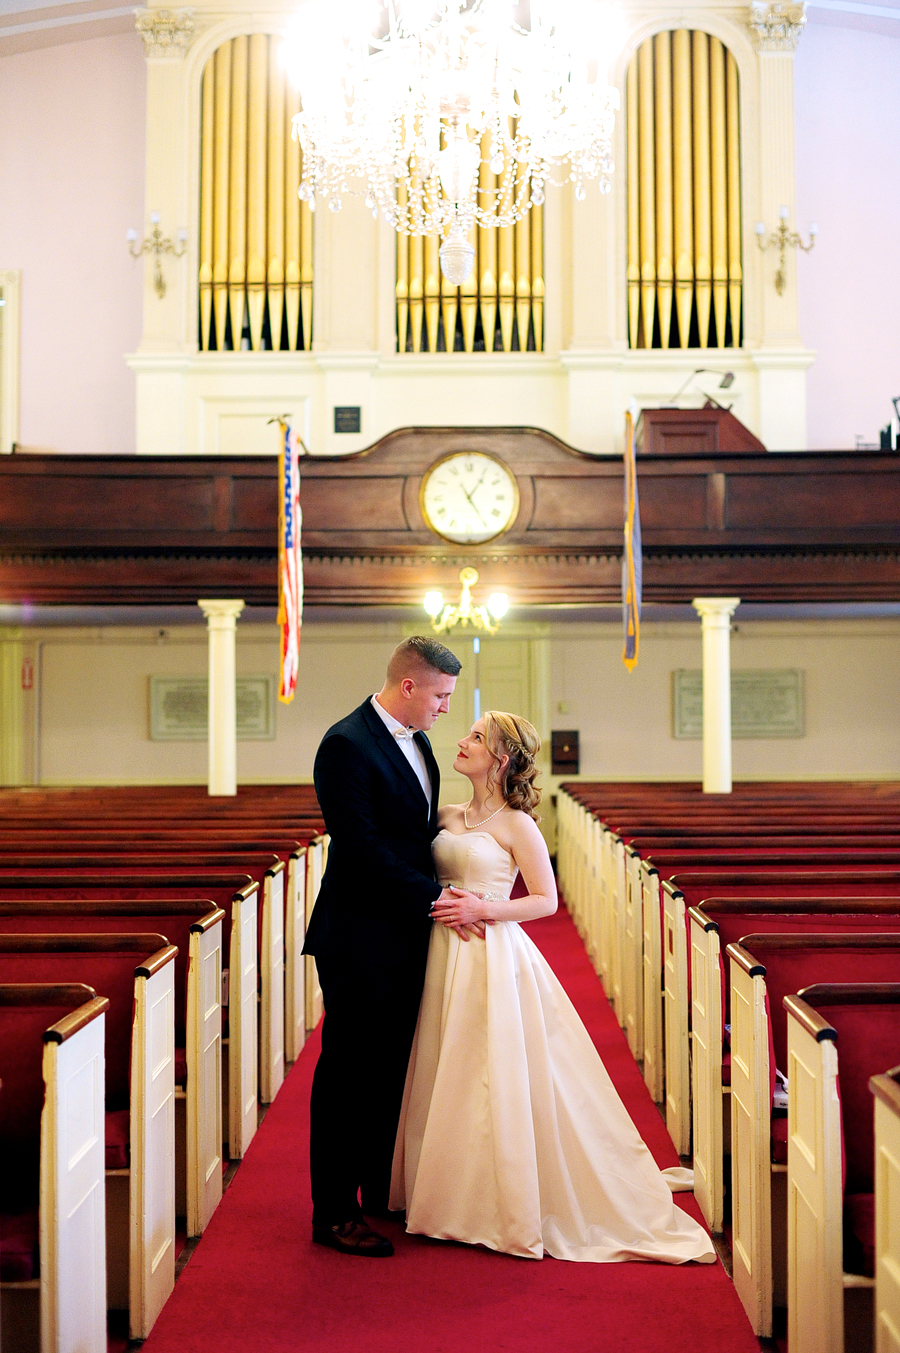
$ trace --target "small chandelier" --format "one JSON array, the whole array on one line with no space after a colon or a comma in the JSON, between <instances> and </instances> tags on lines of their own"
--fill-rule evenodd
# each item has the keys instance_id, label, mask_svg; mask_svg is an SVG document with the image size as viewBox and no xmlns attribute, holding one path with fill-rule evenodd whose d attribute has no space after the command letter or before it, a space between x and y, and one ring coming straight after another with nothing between
<instances>
[{"instance_id":1,"label":"small chandelier","mask_svg":"<svg viewBox=\"0 0 900 1353\"><path fill-rule=\"evenodd\" d=\"M314 208L318 198L337 212L352 180L364 180L366 206L404 235L441 235L440 266L449 283L459 286L470 274L474 260L474 227L507 228L543 201L555 168L565 165L577 199L584 200L587 182L598 180L601 193L609 192L615 112L619 105L618 91L607 84L606 70L617 41L618 16L600 0L530 0L530 28L515 24L510 0L309 0L286 41L285 62L302 94L302 111L293 118L293 136L301 142L304 171L298 194Z\"/></svg>"},{"instance_id":2,"label":"small chandelier","mask_svg":"<svg viewBox=\"0 0 900 1353\"><path fill-rule=\"evenodd\" d=\"M465 567L460 572L461 593L458 605L444 604L443 595L438 591L429 591L424 598L424 609L430 617L433 630L437 633L447 633L459 626L465 628L472 627L490 634L497 633L503 616L508 612L509 603L507 595L499 592L491 594L486 605L476 606L472 603L471 589L479 581L479 574L474 567Z\"/></svg>"}]
</instances>

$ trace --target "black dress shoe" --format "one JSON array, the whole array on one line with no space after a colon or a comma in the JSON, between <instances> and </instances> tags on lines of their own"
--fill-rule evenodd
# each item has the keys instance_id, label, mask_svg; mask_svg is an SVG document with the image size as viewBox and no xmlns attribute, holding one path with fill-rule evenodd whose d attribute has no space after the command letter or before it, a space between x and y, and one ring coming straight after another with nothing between
<instances>
[{"instance_id":1,"label":"black dress shoe","mask_svg":"<svg viewBox=\"0 0 900 1353\"><path fill-rule=\"evenodd\" d=\"M366 1257L388 1257L394 1253L394 1247L390 1241L371 1229L365 1221L355 1220L327 1227L313 1227L313 1242L332 1248L344 1254Z\"/></svg>"}]
</instances>

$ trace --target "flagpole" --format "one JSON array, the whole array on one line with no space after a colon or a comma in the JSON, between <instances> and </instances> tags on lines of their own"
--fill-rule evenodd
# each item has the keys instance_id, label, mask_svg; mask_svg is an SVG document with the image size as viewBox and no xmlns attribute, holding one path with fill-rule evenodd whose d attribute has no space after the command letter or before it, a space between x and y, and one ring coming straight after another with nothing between
<instances>
[{"instance_id":1,"label":"flagpole","mask_svg":"<svg viewBox=\"0 0 900 1353\"><path fill-rule=\"evenodd\" d=\"M642 549L635 449L635 425L638 412L636 403L633 399L625 415L625 443L623 455L624 513L622 573L622 595L624 642L622 659L628 671L633 671L638 661L642 594Z\"/></svg>"}]
</instances>

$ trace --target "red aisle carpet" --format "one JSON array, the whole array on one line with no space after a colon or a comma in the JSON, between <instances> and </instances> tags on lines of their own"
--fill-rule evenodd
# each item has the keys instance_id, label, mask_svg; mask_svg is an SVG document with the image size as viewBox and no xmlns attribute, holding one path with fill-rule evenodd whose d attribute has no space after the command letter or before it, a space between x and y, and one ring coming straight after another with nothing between
<instances>
[{"instance_id":1,"label":"red aisle carpet","mask_svg":"<svg viewBox=\"0 0 900 1353\"><path fill-rule=\"evenodd\" d=\"M758 1353L759 1346L721 1265L582 1264L518 1259L452 1243L407 1236L399 1224L380 1223L398 1248L393 1258L376 1262L349 1258L311 1244L307 1160L308 1098L319 1037L312 1037L296 1063L144 1348L145 1353L354 1353L599 1353L668 1353L688 1347L691 1353ZM567 913L528 926L573 999L634 1119L661 1166L678 1163L659 1115L652 1104ZM682 1193L680 1203L694 1210L693 1199Z\"/></svg>"}]
</instances>

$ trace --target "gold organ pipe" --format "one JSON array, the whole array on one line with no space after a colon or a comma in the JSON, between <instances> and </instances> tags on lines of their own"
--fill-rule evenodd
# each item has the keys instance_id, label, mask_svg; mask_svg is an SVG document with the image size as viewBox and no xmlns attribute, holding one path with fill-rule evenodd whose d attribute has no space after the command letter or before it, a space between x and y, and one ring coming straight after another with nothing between
<instances>
[{"instance_id":1,"label":"gold organ pipe","mask_svg":"<svg viewBox=\"0 0 900 1353\"><path fill-rule=\"evenodd\" d=\"M457 319L459 307L459 289L440 274L438 278L441 298L440 305L444 331L445 351L450 352L454 351Z\"/></svg>"},{"instance_id":2,"label":"gold organ pipe","mask_svg":"<svg viewBox=\"0 0 900 1353\"><path fill-rule=\"evenodd\" d=\"M230 156L229 230L229 303L233 348L238 351L242 345L242 334L246 297L247 155L248 52L249 42L247 35L232 39L231 147Z\"/></svg>"},{"instance_id":3,"label":"gold organ pipe","mask_svg":"<svg viewBox=\"0 0 900 1353\"><path fill-rule=\"evenodd\" d=\"M535 351L543 351L544 345L544 287L543 264L543 205L537 205L531 209L531 273L532 295L532 318L534 333Z\"/></svg>"},{"instance_id":4,"label":"gold organ pipe","mask_svg":"<svg viewBox=\"0 0 900 1353\"><path fill-rule=\"evenodd\" d=\"M424 287L425 323L427 352L437 352L441 297L440 283L439 252L440 238L436 235L424 236L424 272L425 276Z\"/></svg>"},{"instance_id":5,"label":"gold organ pipe","mask_svg":"<svg viewBox=\"0 0 900 1353\"><path fill-rule=\"evenodd\" d=\"M267 137L267 91L268 39L266 34L250 35L248 59L249 66L247 132L247 266L246 270L247 300L251 349L257 351L261 348L266 296Z\"/></svg>"},{"instance_id":6,"label":"gold organ pipe","mask_svg":"<svg viewBox=\"0 0 900 1353\"><path fill-rule=\"evenodd\" d=\"M710 117L712 236L713 310L715 316L717 346L723 347L728 298L728 250L725 67L725 50L719 38L710 36Z\"/></svg>"},{"instance_id":7,"label":"gold organ pipe","mask_svg":"<svg viewBox=\"0 0 900 1353\"><path fill-rule=\"evenodd\" d=\"M733 346L740 346L742 289L741 233L740 143L739 122L739 89L737 65L733 54L729 51L726 56L727 191L728 205L728 255L729 301Z\"/></svg>"},{"instance_id":8,"label":"gold organ pipe","mask_svg":"<svg viewBox=\"0 0 900 1353\"><path fill-rule=\"evenodd\" d=\"M693 190L691 100L691 42L689 30L682 28L672 34L673 179L675 302L679 333L679 346L688 347L689 340L694 278L693 263Z\"/></svg>"},{"instance_id":9,"label":"gold organ pipe","mask_svg":"<svg viewBox=\"0 0 900 1353\"><path fill-rule=\"evenodd\" d=\"M528 350L531 313L531 211L526 211L522 217L515 225L516 317L520 352ZM525 179L525 169L523 165L520 177L522 190L526 190Z\"/></svg>"},{"instance_id":10,"label":"gold organ pipe","mask_svg":"<svg viewBox=\"0 0 900 1353\"><path fill-rule=\"evenodd\" d=\"M413 353L421 352L424 308L424 236L412 234L409 238L409 307Z\"/></svg>"},{"instance_id":11,"label":"gold organ pipe","mask_svg":"<svg viewBox=\"0 0 900 1353\"><path fill-rule=\"evenodd\" d=\"M213 284L215 315L216 347L221 352L225 347L226 322L228 295L229 244L229 183L230 137L231 69L232 44L228 41L215 51L215 112L214 117L213 180L214 207L213 216Z\"/></svg>"},{"instance_id":12,"label":"gold organ pipe","mask_svg":"<svg viewBox=\"0 0 900 1353\"><path fill-rule=\"evenodd\" d=\"M509 353L512 349L513 326L515 315L515 225L497 229L497 257L499 309L502 351ZM513 176L509 174L508 196L512 197L515 191ZM504 167L504 175L508 173L510 165L508 155ZM498 185L504 181L500 177Z\"/></svg>"},{"instance_id":13,"label":"gold organ pipe","mask_svg":"<svg viewBox=\"0 0 900 1353\"><path fill-rule=\"evenodd\" d=\"M478 236L481 232L474 224L469 231L469 243L475 247L475 261L471 273L459 289L459 305L464 351L470 353L474 351L474 338L478 312L478 282L479 278L478 255Z\"/></svg>"},{"instance_id":14,"label":"gold organ pipe","mask_svg":"<svg viewBox=\"0 0 900 1353\"><path fill-rule=\"evenodd\" d=\"M299 142L292 138L292 117L299 109L300 101L299 94L291 89L286 89L284 118L285 132L284 142L285 158L285 233L284 272L285 276L284 301L289 350L293 351L297 349L301 309L301 268L302 250L301 246L303 207L308 205L299 201L297 194L301 176L301 152ZM304 323L303 346L309 347L309 335Z\"/></svg>"},{"instance_id":15,"label":"gold organ pipe","mask_svg":"<svg viewBox=\"0 0 900 1353\"><path fill-rule=\"evenodd\" d=\"M268 162L267 255L267 293L271 342L274 351L281 348L282 321L284 304L284 255L286 210L298 211L299 203L296 194L297 184L292 185L293 199L289 198L285 191L285 77L277 42L270 38L268 54L268 74L267 147Z\"/></svg>"},{"instance_id":16,"label":"gold organ pipe","mask_svg":"<svg viewBox=\"0 0 900 1353\"><path fill-rule=\"evenodd\" d=\"M313 317L313 217L309 202L302 202L300 216L301 230L301 311L303 331L302 347L307 350L311 350Z\"/></svg>"},{"instance_id":17,"label":"gold organ pipe","mask_svg":"<svg viewBox=\"0 0 900 1353\"><path fill-rule=\"evenodd\" d=\"M709 42L707 33L693 31L693 81L694 103L693 145L694 155L694 234L695 290L699 335L699 346L704 349L708 346L711 299L711 224Z\"/></svg>"},{"instance_id":18,"label":"gold organ pipe","mask_svg":"<svg viewBox=\"0 0 900 1353\"><path fill-rule=\"evenodd\" d=\"M201 179L199 266L200 331L200 349L206 351L209 347L213 297L214 201L215 84L215 62L210 60L204 70L202 84Z\"/></svg>"},{"instance_id":19,"label":"gold organ pipe","mask_svg":"<svg viewBox=\"0 0 900 1353\"><path fill-rule=\"evenodd\" d=\"M497 231L480 228L476 231L478 238L478 259L480 308L485 352L494 351L498 304L497 281ZM490 135L486 133L482 143L482 160L480 171L479 188L482 208L487 211L493 208L498 178L491 172L489 164L491 153Z\"/></svg>"},{"instance_id":20,"label":"gold organ pipe","mask_svg":"<svg viewBox=\"0 0 900 1353\"><path fill-rule=\"evenodd\" d=\"M628 162L627 179L627 223L628 245L627 276L629 345L635 349L638 345L640 310L640 227L639 118L637 56L629 62L626 80L626 121Z\"/></svg>"},{"instance_id":21,"label":"gold organ pipe","mask_svg":"<svg viewBox=\"0 0 900 1353\"><path fill-rule=\"evenodd\" d=\"M657 303L659 318L661 345L665 350L669 345L673 292L673 189L671 39L669 31L665 30L655 36L654 45L655 103L656 228Z\"/></svg>"},{"instance_id":22,"label":"gold organ pipe","mask_svg":"<svg viewBox=\"0 0 900 1353\"><path fill-rule=\"evenodd\" d=\"M398 233L396 237L396 277L395 292L397 315L397 350L402 353L406 351L409 319L409 236ZM406 212L408 195L405 183L400 183L398 187L398 206L402 216Z\"/></svg>"},{"instance_id":23,"label":"gold organ pipe","mask_svg":"<svg viewBox=\"0 0 900 1353\"><path fill-rule=\"evenodd\" d=\"M640 185L639 190L641 282L642 317L645 347L652 347L656 299L655 178L653 43L644 41L638 53L639 144Z\"/></svg>"}]
</instances>

